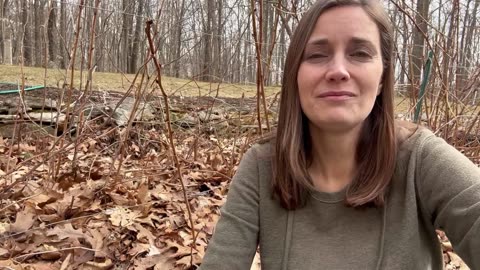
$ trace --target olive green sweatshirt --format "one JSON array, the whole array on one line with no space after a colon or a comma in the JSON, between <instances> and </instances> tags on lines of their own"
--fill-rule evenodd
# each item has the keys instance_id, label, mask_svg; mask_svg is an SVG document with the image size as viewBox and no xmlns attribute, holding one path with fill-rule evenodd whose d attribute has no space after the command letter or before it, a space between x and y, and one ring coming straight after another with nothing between
<instances>
[{"instance_id":1,"label":"olive green sweatshirt","mask_svg":"<svg viewBox=\"0 0 480 270\"><path fill-rule=\"evenodd\" d=\"M337 193L312 192L306 206L294 211L286 211L271 197L271 157L273 150L271 143L254 145L245 155L231 184L226 203L221 210L221 215L201 266L201 270L234 269L249 270L258 245L260 252L262 270L359 269L418 270L443 269L441 247L434 229L443 229L451 241L455 250L472 270L480 270L480 169L453 147L427 129L420 128L399 146L396 167L385 206L380 208L355 209L344 206L345 190Z\"/></svg>"}]
</instances>

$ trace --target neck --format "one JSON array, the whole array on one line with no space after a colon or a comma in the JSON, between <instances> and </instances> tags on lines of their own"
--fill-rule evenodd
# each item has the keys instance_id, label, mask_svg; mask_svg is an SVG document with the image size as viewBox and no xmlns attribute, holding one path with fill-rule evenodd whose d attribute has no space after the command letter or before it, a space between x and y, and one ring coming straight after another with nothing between
<instances>
[{"instance_id":1,"label":"neck","mask_svg":"<svg viewBox=\"0 0 480 270\"><path fill-rule=\"evenodd\" d=\"M310 125L310 133L312 145L312 163L308 169L314 185L318 190L326 192L335 192L342 189L351 182L355 174L356 166L356 152L358 141L360 134L361 127L357 127L346 132L328 132L322 131Z\"/></svg>"}]
</instances>

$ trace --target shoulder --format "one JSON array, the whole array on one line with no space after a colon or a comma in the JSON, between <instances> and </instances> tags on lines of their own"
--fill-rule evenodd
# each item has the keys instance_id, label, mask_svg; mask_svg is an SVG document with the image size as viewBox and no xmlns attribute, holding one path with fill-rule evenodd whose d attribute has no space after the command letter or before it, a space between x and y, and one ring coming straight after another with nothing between
<instances>
[{"instance_id":1,"label":"shoulder","mask_svg":"<svg viewBox=\"0 0 480 270\"><path fill-rule=\"evenodd\" d=\"M410 150L421 147L426 141L432 138L436 137L432 131L426 127L413 123L405 121L395 121L395 127L396 137L398 145L398 149L401 150L409 149Z\"/></svg>"},{"instance_id":2,"label":"shoulder","mask_svg":"<svg viewBox=\"0 0 480 270\"><path fill-rule=\"evenodd\" d=\"M430 130L426 127L410 123L399 123L397 127L398 151L397 158L406 158L409 156L415 158L421 167L433 167L437 164L444 164L441 165L449 168L453 166L461 167L464 165L469 166L474 165L472 161L456 148Z\"/></svg>"},{"instance_id":3,"label":"shoulder","mask_svg":"<svg viewBox=\"0 0 480 270\"><path fill-rule=\"evenodd\" d=\"M253 153L258 160L270 160L273 158L275 150L275 136L270 136L272 137L268 137L257 140L251 147L248 151L249 152L253 152Z\"/></svg>"}]
</instances>

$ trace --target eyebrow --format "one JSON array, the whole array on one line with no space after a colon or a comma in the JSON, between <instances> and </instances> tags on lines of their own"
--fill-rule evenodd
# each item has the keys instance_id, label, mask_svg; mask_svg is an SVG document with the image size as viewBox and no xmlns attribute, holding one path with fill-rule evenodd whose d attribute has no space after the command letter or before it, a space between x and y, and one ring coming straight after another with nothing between
<instances>
[{"instance_id":1,"label":"eyebrow","mask_svg":"<svg viewBox=\"0 0 480 270\"><path fill-rule=\"evenodd\" d=\"M349 41L355 45L364 45L369 46L373 48L375 48L374 44L369 40L363 38L357 37L352 37ZM312 41L307 43L307 46L317 46L326 45L329 43L327 38L320 38L320 39L316 39Z\"/></svg>"},{"instance_id":2,"label":"eyebrow","mask_svg":"<svg viewBox=\"0 0 480 270\"><path fill-rule=\"evenodd\" d=\"M375 48L374 44L369 40L357 37L352 37L351 40L352 43L356 45L364 45L368 46L372 48Z\"/></svg>"},{"instance_id":3,"label":"eyebrow","mask_svg":"<svg viewBox=\"0 0 480 270\"><path fill-rule=\"evenodd\" d=\"M328 43L328 39L324 38L320 38L322 39L316 39L312 41L307 43L307 46L314 46L327 45Z\"/></svg>"}]
</instances>

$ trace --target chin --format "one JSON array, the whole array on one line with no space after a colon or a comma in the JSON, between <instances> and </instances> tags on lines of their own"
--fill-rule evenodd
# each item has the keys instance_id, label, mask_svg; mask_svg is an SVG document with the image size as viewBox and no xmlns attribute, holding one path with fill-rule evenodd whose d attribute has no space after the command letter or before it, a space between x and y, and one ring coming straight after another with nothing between
<instances>
[{"instance_id":1,"label":"chin","mask_svg":"<svg viewBox=\"0 0 480 270\"><path fill-rule=\"evenodd\" d=\"M348 132L353 130L361 126L364 121L360 120L346 119L325 119L323 120L316 121L310 123L311 128L314 128L322 131L335 132Z\"/></svg>"}]
</instances>

